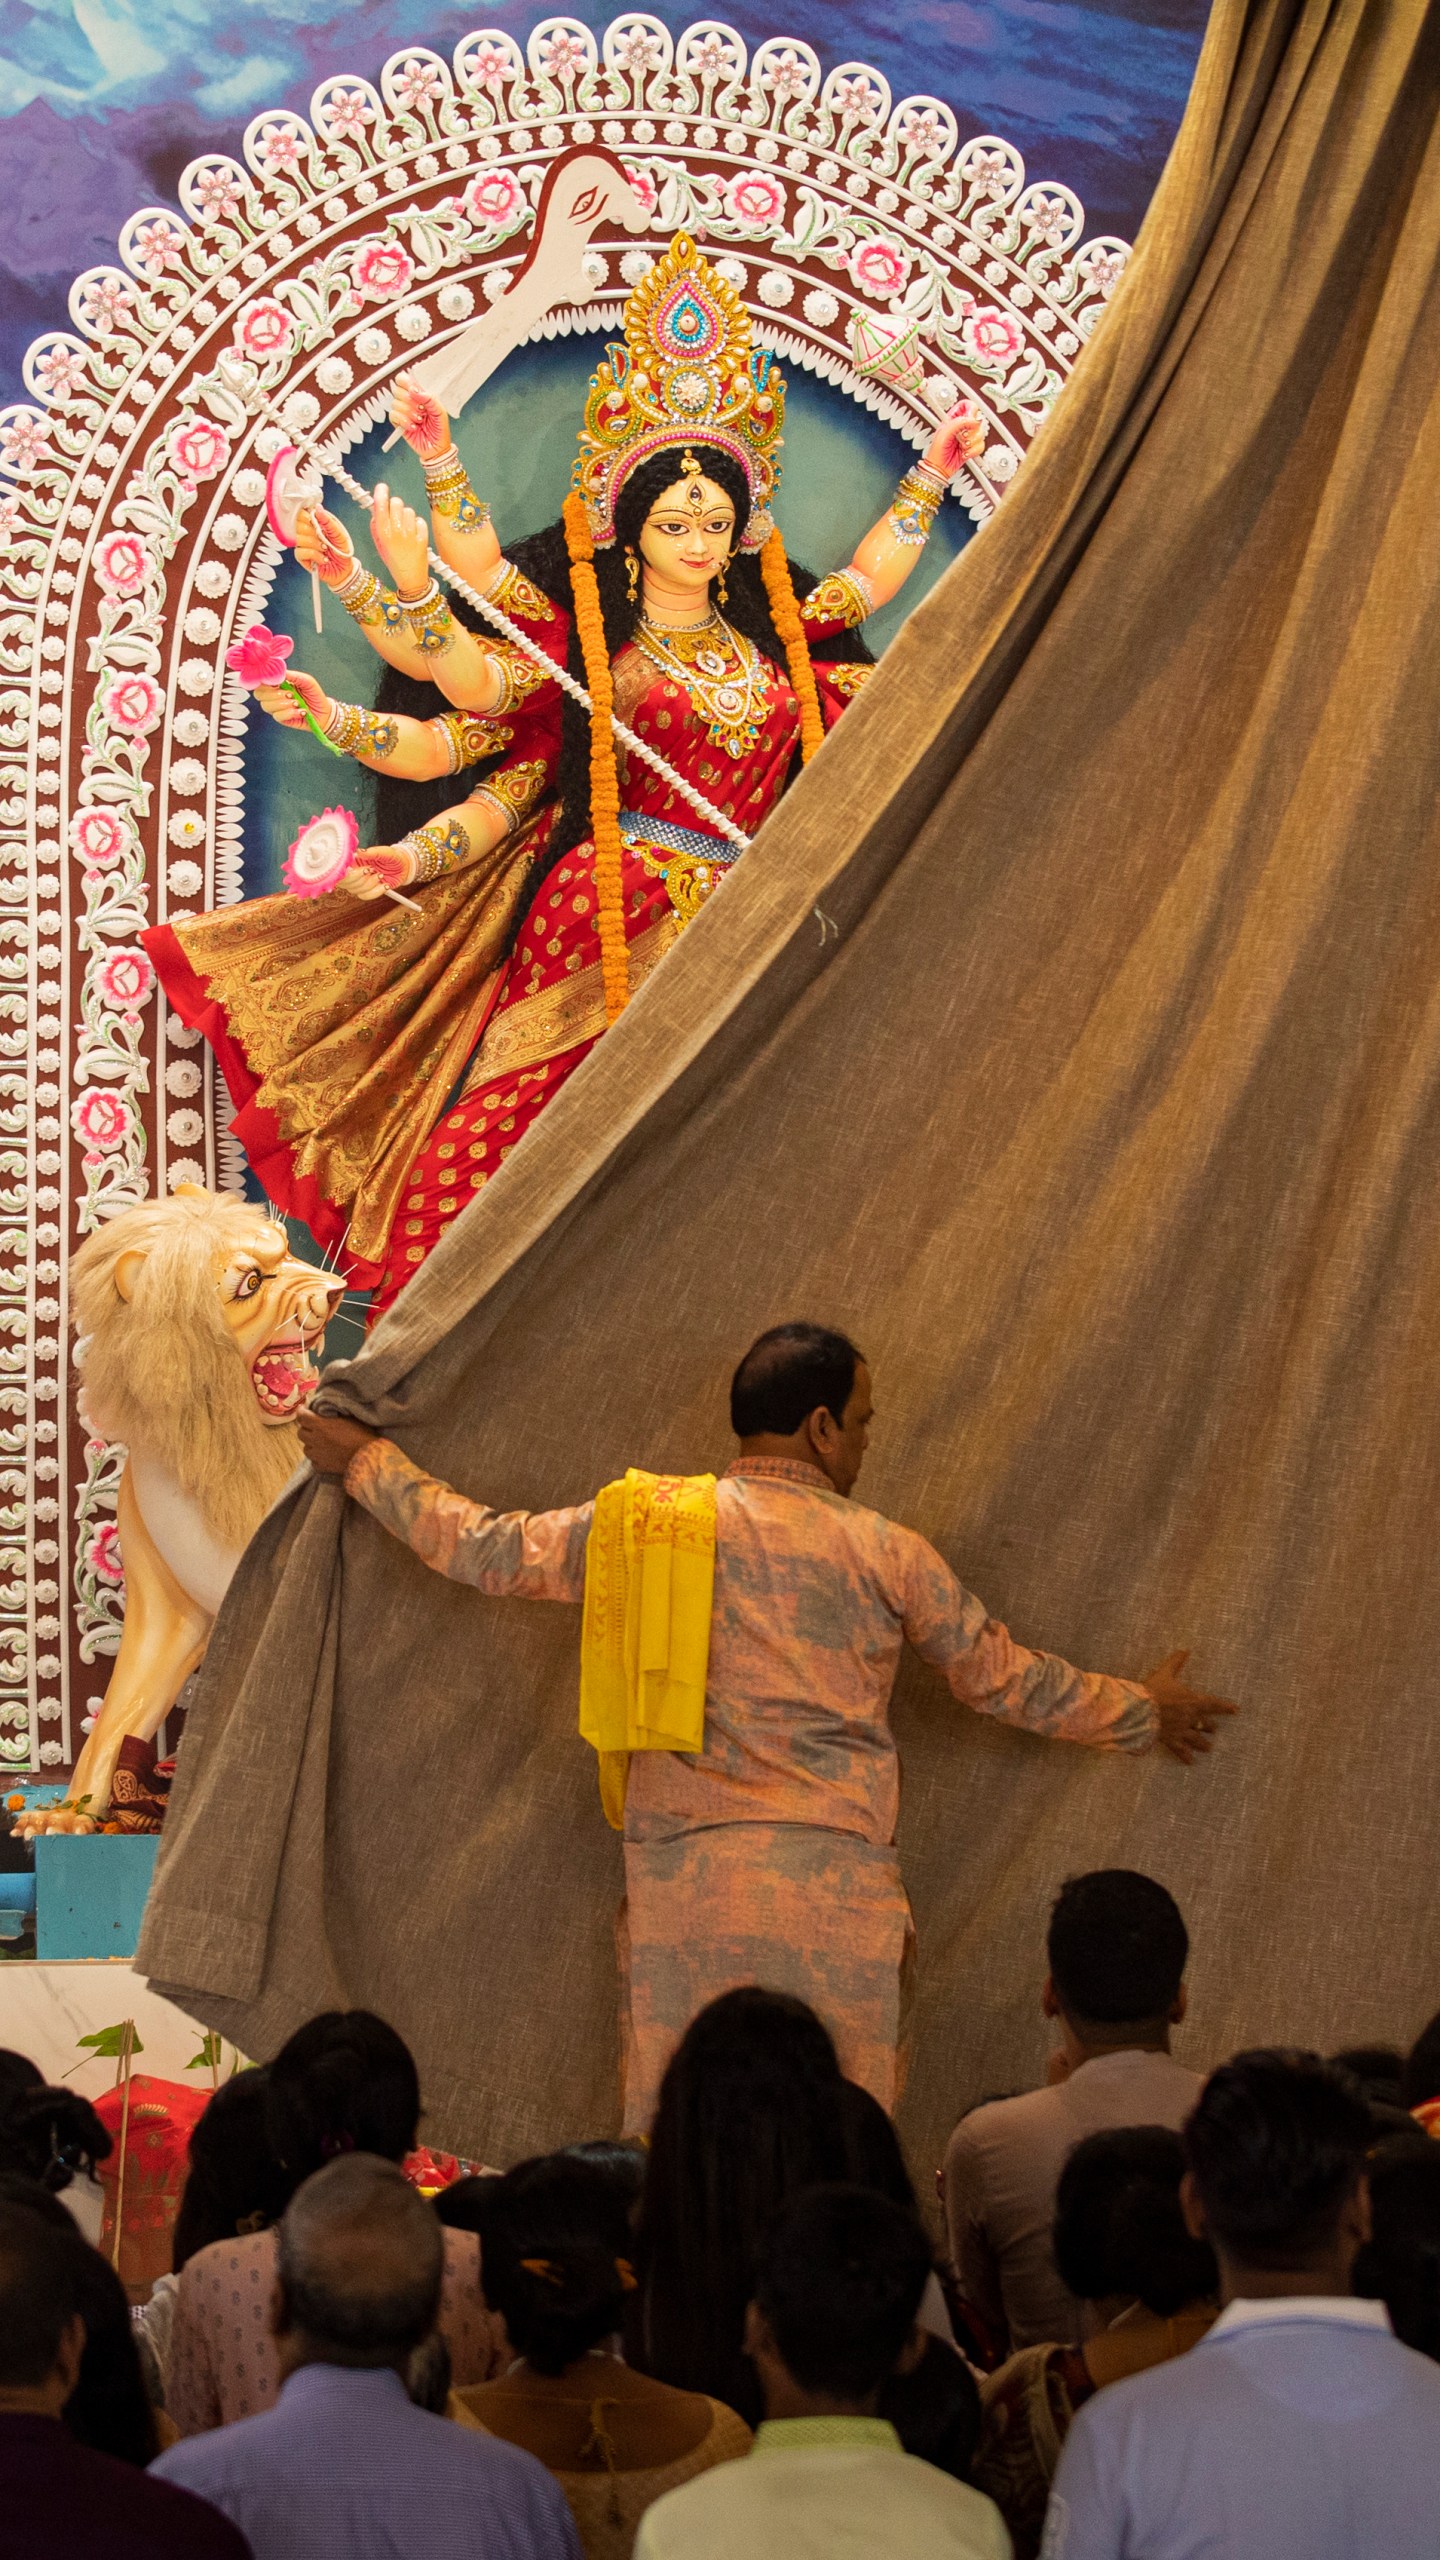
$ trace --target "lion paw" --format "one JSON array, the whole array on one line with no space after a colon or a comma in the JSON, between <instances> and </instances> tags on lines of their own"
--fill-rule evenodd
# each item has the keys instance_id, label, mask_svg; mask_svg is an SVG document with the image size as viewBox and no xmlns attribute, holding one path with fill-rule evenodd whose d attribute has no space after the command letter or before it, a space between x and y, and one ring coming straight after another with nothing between
<instances>
[{"instance_id":1,"label":"lion paw","mask_svg":"<svg viewBox=\"0 0 1440 2560\"><path fill-rule=\"evenodd\" d=\"M24 1840L33 1840L41 1836L64 1834L70 1835L93 1834L99 1830L99 1820L93 1815L74 1804L62 1802L54 1805L34 1807L15 1820L14 1835Z\"/></svg>"}]
</instances>

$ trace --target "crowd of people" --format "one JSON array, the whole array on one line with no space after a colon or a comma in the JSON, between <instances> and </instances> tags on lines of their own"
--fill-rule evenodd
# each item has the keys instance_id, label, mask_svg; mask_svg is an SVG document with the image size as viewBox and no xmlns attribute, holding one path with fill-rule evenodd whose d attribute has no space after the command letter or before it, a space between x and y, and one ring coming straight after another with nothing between
<instances>
[{"instance_id":1,"label":"crowd of people","mask_svg":"<svg viewBox=\"0 0 1440 2560\"><path fill-rule=\"evenodd\" d=\"M1440 2559L1440 2017L1408 2051L1244 2051L1202 2076L1169 2052L1185 2010L1186 1926L1163 1886L1125 1870L1066 1883L1051 1914L1041 2001L1057 2032L1047 2086L976 2105L957 2124L938 2177L944 2220L927 2220L889 2116L842 2072L829 2031L801 2000L757 1986L725 1992L694 2019L671 2059L645 2142L594 2141L434 2187L414 2060L395 2030L363 2010L313 2018L269 2063L223 2082L195 2126L168 2274L136 2305L73 2213L75 2171L104 2159L111 2140L91 2107L12 2053L0 2057L0 2546L36 2560L382 2560L900 2560L1200 2560Z\"/></svg>"}]
</instances>

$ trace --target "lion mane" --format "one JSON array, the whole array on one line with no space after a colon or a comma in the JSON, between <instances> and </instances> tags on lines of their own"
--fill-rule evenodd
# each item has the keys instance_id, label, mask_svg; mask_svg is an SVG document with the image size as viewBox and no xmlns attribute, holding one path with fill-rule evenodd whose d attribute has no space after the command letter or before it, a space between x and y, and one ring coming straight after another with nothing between
<instances>
[{"instance_id":1,"label":"lion mane","mask_svg":"<svg viewBox=\"0 0 1440 2560\"><path fill-rule=\"evenodd\" d=\"M270 1222L260 1210L240 1200L199 1192L125 1210L85 1242L71 1265L71 1291L84 1405L92 1429L156 1460L196 1505L213 1537L231 1551L241 1551L301 1460L298 1435L292 1426L267 1427L260 1416L246 1361L226 1326L217 1289L217 1276L240 1248L253 1245ZM130 1299L122 1298L115 1278L121 1258L132 1251L145 1255Z\"/></svg>"}]
</instances>

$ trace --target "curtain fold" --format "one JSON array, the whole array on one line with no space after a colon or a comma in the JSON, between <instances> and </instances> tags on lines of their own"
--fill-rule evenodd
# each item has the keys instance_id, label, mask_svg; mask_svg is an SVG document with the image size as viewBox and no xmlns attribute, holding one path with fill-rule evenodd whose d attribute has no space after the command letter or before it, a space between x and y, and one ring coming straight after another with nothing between
<instances>
[{"instance_id":1,"label":"curtain fold","mask_svg":"<svg viewBox=\"0 0 1440 2560\"><path fill-rule=\"evenodd\" d=\"M1408 2036L1433 2006L1439 1948L1431 1883L1440 1602L1429 1560L1437 1483L1432 1348L1440 1299L1440 849L1433 742L1440 724L1440 192L1435 125L1440 9L1378 0L1218 0L1186 117L1129 272L1043 439L993 521L907 622L879 671L739 868L331 1390L460 1487L508 1507L579 1499L630 1465L685 1472L724 1463L728 1369L760 1326L799 1313L846 1324L873 1361L880 1417L859 1496L916 1524L1023 1637L1131 1673L1188 1642L1199 1678L1245 1704L1209 1764L1125 1763L986 1729L912 1662L895 1702L906 1776L900 1841L921 1947L906 2130L923 2160L964 2103L1034 2076L1044 1913L1062 1877L1093 1864L1138 1864L1178 1892L1197 1943L1187 2054L1201 2063L1243 2040ZM138 1962L197 2015L262 2055L322 2000L365 2001L415 2044L438 2138L498 2161L614 2121L618 1865L574 1729L578 1631L573 1616L446 1587L329 1489L302 1486L267 1523L235 1580L192 1709Z\"/></svg>"}]
</instances>

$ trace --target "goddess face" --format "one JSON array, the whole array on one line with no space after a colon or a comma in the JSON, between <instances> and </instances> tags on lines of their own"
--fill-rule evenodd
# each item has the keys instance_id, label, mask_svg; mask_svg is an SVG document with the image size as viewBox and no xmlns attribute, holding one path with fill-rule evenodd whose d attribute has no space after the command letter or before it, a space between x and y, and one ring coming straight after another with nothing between
<instances>
[{"instance_id":1,"label":"goddess face","mask_svg":"<svg viewBox=\"0 0 1440 2560\"><path fill-rule=\"evenodd\" d=\"M734 503L721 487L702 475L691 473L666 488L652 508L640 532L640 552L646 567L667 591L689 592L702 603L712 580L726 564L734 547L736 528Z\"/></svg>"}]
</instances>

